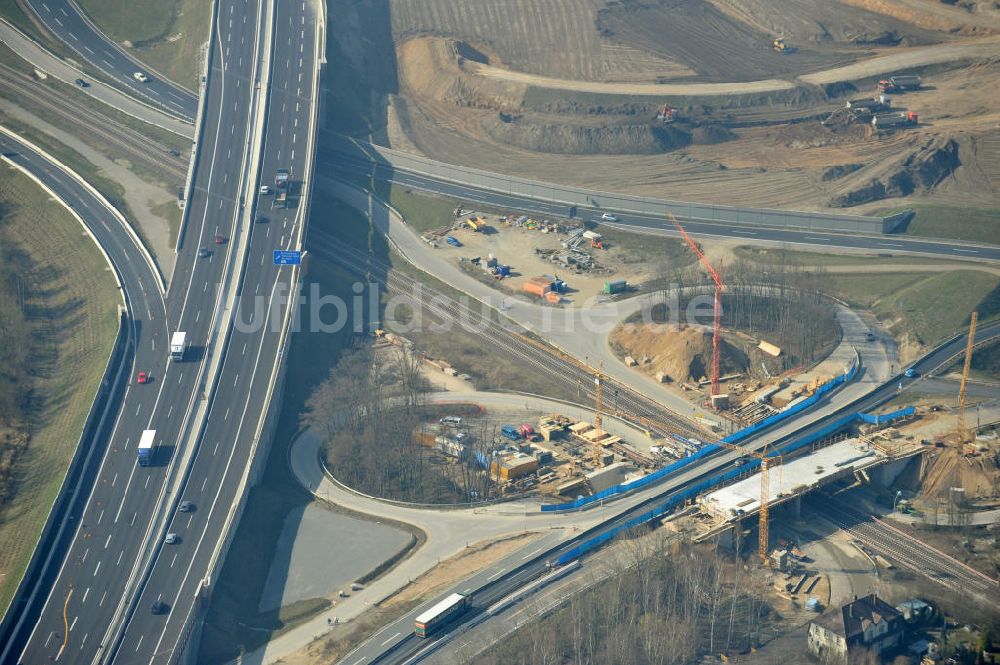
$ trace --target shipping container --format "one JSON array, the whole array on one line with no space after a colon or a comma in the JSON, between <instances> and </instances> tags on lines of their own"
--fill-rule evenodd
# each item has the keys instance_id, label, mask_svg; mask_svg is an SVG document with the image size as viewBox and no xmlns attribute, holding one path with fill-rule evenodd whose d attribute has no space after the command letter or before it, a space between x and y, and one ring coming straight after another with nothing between
<instances>
[{"instance_id":1,"label":"shipping container","mask_svg":"<svg viewBox=\"0 0 1000 665\"><path fill-rule=\"evenodd\" d=\"M608 295L613 294L621 293L627 290L628 285L626 280L606 281L603 288L603 293Z\"/></svg>"}]
</instances>

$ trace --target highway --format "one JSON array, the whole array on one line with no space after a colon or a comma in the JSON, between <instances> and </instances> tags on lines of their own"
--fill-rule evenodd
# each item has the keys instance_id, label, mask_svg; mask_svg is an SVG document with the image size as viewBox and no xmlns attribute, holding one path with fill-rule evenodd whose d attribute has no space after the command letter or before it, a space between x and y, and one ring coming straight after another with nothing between
<instances>
[{"instance_id":1,"label":"highway","mask_svg":"<svg viewBox=\"0 0 1000 665\"><path fill-rule=\"evenodd\" d=\"M272 250L294 248L305 221L301 176L307 169L309 134L315 39L314 5L302 0L281 3L274 19L271 83L260 181L252 186L255 193L259 184L272 184L276 169L287 168L295 181L288 209L271 208L275 196L256 196L258 223L252 224L234 327L225 350L218 385L190 473L177 500L191 501L195 506L194 513L173 512L167 530L180 538L176 545L163 545L121 642L118 662L170 662L170 655L184 644L201 582L213 565L217 544L241 490L241 482L261 433L272 375L283 356L280 340L280 326L286 311L292 273L273 264ZM171 609L167 616L152 615L151 608L154 602L164 602Z\"/></svg>"},{"instance_id":2,"label":"highway","mask_svg":"<svg viewBox=\"0 0 1000 665\"><path fill-rule=\"evenodd\" d=\"M5 134L0 134L0 147L6 159L33 175L76 212L101 246L116 272L129 313L128 324L130 337L123 361L126 385L114 394L126 412L138 409L147 396L145 386L135 386L132 381L136 367L143 367L155 375L162 375L167 357L154 349L157 341L164 345L168 332L160 277L135 237L122 228L120 219L92 191L23 142ZM0 634L0 663L14 662L46 600L47 592L60 568L61 559L73 537L78 518L82 515L95 477L102 463L107 442L107 431L101 429L95 436L81 475L67 490L74 497L64 506L64 512L54 514L59 533L46 554L45 563L35 576L25 579L27 604L9 609L20 621L3 625L12 631Z\"/></svg>"},{"instance_id":3,"label":"highway","mask_svg":"<svg viewBox=\"0 0 1000 665\"><path fill-rule=\"evenodd\" d=\"M136 60L95 26L82 12L78 4L72 0L25 0L26 3L50 32L87 62L101 72L111 82L143 102L192 123L197 115L198 97L191 92L153 72L146 66ZM146 72L150 79L144 83L134 80L133 73L138 71Z\"/></svg>"},{"instance_id":4,"label":"highway","mask_svg":"<svg viewBox=\"0 0 1000 665\"><path fill-rule=\"evenodd\" d=\"M973 244L900 235L881 236L765 227L742 224L736 225L707 222L696 218L687 218L678 212L678 219L683 222L687 232L697 237L715 237L735 239L756 244L801 245L823 251L848 250L880 254L913 254L961 260L1000 261L1000 246ZM499 189L489 189L456 182L424 173L401 171L386 163L338 152L327 152L320 156L319 165L326 171L369 175L374 170L375 177L401 186L449 197L469 205L481 205L491 208L564 218L569 216L568 205ZM601 213L613 213L618 219L614 225L623 229L650 232L671 236L678 235L670 220L657 216L596 207L589 209L579 207L577 217L587 221L600 222ZM497 174L496 183L506 183L506 177ZM592 196L599 200L603 193L595 191Z\"/></svg>"},{"instance_id":5,"label":"highway","mask_svg":"<svg viewBox=\"0 0 1000 665\"><path fill-rule=\"evenodd\" d=\"M42 662L64 656L72 662L92 662L114 646L118 629L132 608L131 598L142 578L148 556L162 538L160 516L173 498L168 491L190 450L187 445L199 394L203 393L207 360L211 360L209 341L222 322L219 285L229 283L236 268L238 242L214 243L216 233L231 240L240 208L240 181L249 157L249 120L257 15L242 2L219 2L219 12L243 17L232 31L220 21L213 46L212 69L206 90L208 107L214 111L204 128L192 195L187 207L186 243L178 256L174 282L170 285L165 316L159 314L160 330L141 334L136 369L150 372L151 384L129 386L91 495L82 513L77 516L78 531L35 627L19 660L24 663ZM156 429L159 448L153 466L139 467L136 462L136 446L142 429ZM169 332L187 331L191 345L185 362L167 363ZM211 252L206 258L198 257L202 246Z\"/></svg>"},{"instance_id":6,"label":"highway","mask_svg":"<svg viewBox=\"0 0 1000 665\"><path fill-rule=\"evenodd\" d=\"M472 610L452 629L438 640L445 639L461 627L481 617L485 608L546 571L545 563L567 553L583 540L599 536L651 510L688 485L726 470L741 453L727 450L709 458L700 464L683 469L663 482L640 501L625 501L607 506L608 520L574 538L520 560L515 555L495 565L493 575L489 570L480 572L449 590L473 594ZM820 431L847 413L871 411L921 379L923 375L938 369L947 359L957 357L964 351L965 337L959 334L924 356L911 366L919 375L911 378L900 375L884 383L877 389L832 414L808 424L794 433L775 442L775 448L791 445ZM433 599L378 632L393 637L388 640L370 639L339 661L348 665L370 665L374 663L403 663L418 662L421 651L430 649L435 641L416 638L412 632L414 618L422 611L433 604ZM977 329L976 343L981 344L1000 337L1000 322L994 322ZM745 447L754 448L752 441Z\"/></svg>"}]
</instances>

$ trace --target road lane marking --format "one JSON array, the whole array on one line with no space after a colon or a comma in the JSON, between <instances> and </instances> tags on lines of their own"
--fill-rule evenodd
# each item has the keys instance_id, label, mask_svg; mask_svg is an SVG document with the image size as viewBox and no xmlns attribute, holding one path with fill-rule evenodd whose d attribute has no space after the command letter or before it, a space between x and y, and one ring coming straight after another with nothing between
<instances>
[{"instance_id":1,"label":"road lane marking","mask_svg":"<svg viewBox=\"0 0 1000 665\"><path fill-rule=\"evenodd\" d=\"M101 599L99 603L99 607L103 606L103 603L106 598L107 594L107 591L105 591L102 595Z\"/></svg>"},{"instance_id":2,"label":"road lane marking","mask_svg":"<svg viewBox=\"0 0 1000 665\"><path fill-rule=\"evenodd\" d=\"M207 481L207 477L203 479L203 482L201 487L201 491L203 492L205 488Z\"/></svg>"},{"instance_id":3,"label":"road lane marking","mask_svg":"<svg viewBox=\"0 0 1000 665\"><path fill-rule=\"evenodd\" d=\"M523 557L522 556L522 560L526 560L536 555L544 549L540 547L532 552Z\"/></svg>"},{"instance_id":4,"label":"road lane marking","mask_svg":"<svg viewBox=\"0 0 1000 665\"><path fill-rule=\"evenodd\" d=\"M85 563L88 555L89 553L89 549L88 547L85 551L83 556L81 560L81 565Z\"/></svg>"},{"instance_id":5,"label":"road lane marking","mask_svg":"<svg viewBox=\"0 0 1000 665\"><path fill-rule=\"evenodd\" d=\"M391 642L393 640L398 637L402 634L401 632L397 632L392 636L387 639L383 642L382 641L381 646L385 646Z\"/></svg>"},{"instance_id":6,"label":"road lane marking","mask_svg":"<svg viewBox=\"0 0 1000 665\"><path fill-rule=\"evenodd\" d=\"M896 243L875 243L880 246L891 247L903 247L903 245Z\"/></svg>"},{"instance_id":7,"label":"road lane marking","mask_svg":"<svg viewBox=\"0 0 1000 665\"><path fill-rule=\"evenodd\" d=\"M123 557L124 551L125 550L121 550L118 558L116 564L116 566L120 566L121 561Z\"/></svg>"},{"instance_id":8,"label":"road lane marking","mask_svg":"<svg viewBox=\"0 0 1000 665\"><path fill-rule=\"evenodd\" d=\"M505 572L506 568L502 568L495 573L491 576L487 578L487 581L491 581L496 578L498 577Z\"/></svg>"},{"instance_id":9,"label":"road lane marking","mask_svg":"<svg viewBox=\"0 0 1000 665\"><path fill-rule=\"evenodd\" d=\"M827 240L827 238L817 237L810 237L808 236L804 238L807 240L816 240L823 241Z\"/></svg>"},{"instance_id":10,"label":"road lane marking","mask_svg":"<svg viewBox=\"0 0 1000 665\"><path fill-rule=\"evenodd\" d=\"M104 514L104 510L102 509L97 521L97 524L100 524Z\"/></svg>"},{"instance_id":11,"label":"road lane marking","mask_svg":"<svg viewBox=\"0 0 1000 665\"><path fill-rule=\"evenodd\" d=\"M213 452L213 456L215 456L217 453L220 442L217 441L214 448Z\"/></svg>"},{"instance_id":12,"label":"road lane marking","mask_svg":"<svg viewBox=\"0 0 1000 665\"><path fill-rule=\"evenodd\" d=\"M50 632L44 644L43 643L43 647L47 647L52 638L54 634L54 631L50 631Z\"/></svg>"},{"instance_id":13,"label":"road lane marking","mask_svg":"<svg viewBox=\"0 0 1000 665\"><path fill-rule=\"evenodd\" d=\"M953 248L953 250L958 252L973 253L978 253L978 251L976 250L965 249L957 248Z\"/></svg>"},{"instance_id":14,"label":"road lane marking","mask_svg":"<svg viewBox=\"0 0 1000 665\"><path fill-rule=\"evenodd\" d=\"M141 633L135 651L138 652L141 646L142 641L144 636Z\"/></svg>"},{"instance_id":15,"label":"road lane marking","mask_svg":"<svg viewBox=\"0 0 1000 665\"><path fill-rule=\"evenodd\" d=\"M94 571L93 576L96 577L100 569L102 561L98 561Z\"/></svg>"},{"instance_id":16,"label":"road lane marking","mask_svg":"<svg viewBox=\"0 0 1000 665\"><path fill-rule=\"evenodd\" d=\"M83 647L89 635L89 633L86 633L81 641L81 648Z\"/></svg>"},{"instance_id":17,"label":"road lane marking","mask_svg":"<svg viewBox=\"0 0 1000 665\"><path fill-rule=\"evenodd\" d=\"M81 604L85 604L87 598L89 594L90 588L88 587L85 591L85 592L81 601Z\"/></svg>"},{"instance_id":18,"label":"road lane marking","mask_svg":"<svg viewBox=\"0 0 1000 665\"><path fill-rule=\"evenodd\" d=\"M171 561L171 563L169 567L173 567L175 562L176 562L177 557L177 553L175 552L173 557Z\"/></svg>"},{"instance_id":19,"label":"road lane marking","mask_svg":"<svg viewBox=\"0 0 1000 665\"><path fill-rule=\"evenodd\" d=\"M104 546L104 549L107 549L108 546L112 537L110 533L109 533Z\"/></svg>"}]
</instances>

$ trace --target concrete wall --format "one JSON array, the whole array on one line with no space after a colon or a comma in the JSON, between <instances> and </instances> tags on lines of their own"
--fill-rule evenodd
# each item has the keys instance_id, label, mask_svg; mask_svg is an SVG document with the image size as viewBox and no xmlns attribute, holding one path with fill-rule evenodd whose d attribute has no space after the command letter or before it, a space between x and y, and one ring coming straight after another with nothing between
<instances>
[{"instance_id":1,"label":"concrete wall","mask_svg":"<svg viewBox=\"0 0 1000 665\"><path fill-rule=\"evenodd\" d=\"M607 210L664 216L670 211L681 220L693 220L731 225L760 226L873 234L882 234L890 231L905 219L905 215L895 215L889 218L818 212L806 212L693 203L604 192L530 180L436 161L425 157L361 142L340 135L325 134L324 146L348 159L344 166L353 166L359 172L364 164L380 164L379 175L390 178L392 170L427 176L435 180L565 205L575 205L584 210Z\"/></svg>"}]
</instances>

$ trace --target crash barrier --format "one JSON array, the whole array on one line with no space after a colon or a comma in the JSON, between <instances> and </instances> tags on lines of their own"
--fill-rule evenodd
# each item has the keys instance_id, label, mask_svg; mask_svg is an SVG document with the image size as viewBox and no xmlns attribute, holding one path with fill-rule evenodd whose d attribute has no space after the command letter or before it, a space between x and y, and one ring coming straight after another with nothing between
<instances>
[{"instance_id":1,"label":"crash barrier","mask_svg":"<svg viewBox=\"0 0 1000 665\"><path fill-rule=\"evenodd\" d=\"M555 565L563 565L572 561L627 531L661 517L680 505L708 489L723 484L760 467L760 458L752 458L739 466L687 488L670 497L660 506L605 533L583 542L559 557ZM773 457L786 455L829 436L848 425L853 421L861 418L863 414L855 413L838 419L829 425L798 440L771 452L766 456ZM913 409L909 407L896 413Z\"/></svg>"},{"instance_id":2,"label":"crash barrier","mask_svg":"<svg viewBox=\"0 0 1000 665\"><path fill-rule=\"evenodd\" d=\"M909 417L915 414L915 407L910 406L888 414L869 414L861 413L857 414L858 418L862 421L869 424L879 425L886 423L891 422L900 418Z\"/></svg>"},{"instance_id":3,"label":"crash barrier","mask_svg":"<svg viewBox=\"0 0 1000 665\"><path fill-rule=\"evenodd\" d=\"M701 459L713 454L723 447L718 444L710 444L703 447L694 454L672 463L657 471L636 480L614 486L595 494L577 499L568 503L541 505L541 512L552 512L574 510L649 486L658 482L667 476ZM723 443L734 444L788 417L799 413L815 404L826 394L838 386L852 380L856 376L859 364L856 360L847 372L820 386L814 394L798 403L791 408L769 417L758 423L721 439Z\"/></svg>"}]
</instances>

